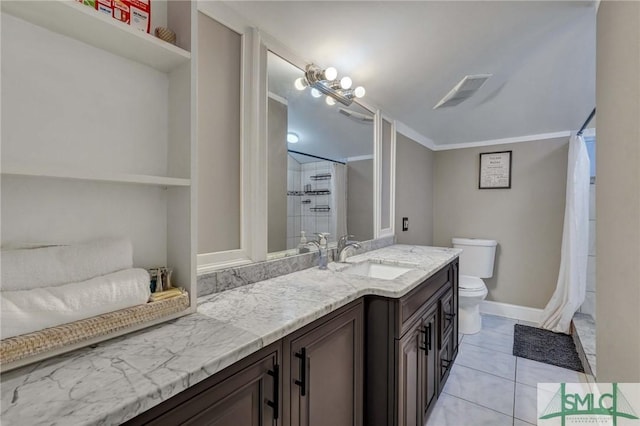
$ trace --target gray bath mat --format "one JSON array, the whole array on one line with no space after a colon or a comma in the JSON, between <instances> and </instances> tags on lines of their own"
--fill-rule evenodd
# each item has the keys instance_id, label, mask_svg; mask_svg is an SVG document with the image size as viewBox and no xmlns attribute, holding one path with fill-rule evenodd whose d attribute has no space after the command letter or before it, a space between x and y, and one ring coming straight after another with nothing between
<instances>
[{"instance_id":1,"label":"gray bath mat","mask_svg":"<svg viewBox=\"0 0 640 426\"><path fill-rule=\"evenodd\" d=\"M548 330L517 324L516 323L514 337L513 355L561 367L581 372L585 372L577 352L575 345L571 336L566 334L556 333Z\"/></svg>"}]
</instances>

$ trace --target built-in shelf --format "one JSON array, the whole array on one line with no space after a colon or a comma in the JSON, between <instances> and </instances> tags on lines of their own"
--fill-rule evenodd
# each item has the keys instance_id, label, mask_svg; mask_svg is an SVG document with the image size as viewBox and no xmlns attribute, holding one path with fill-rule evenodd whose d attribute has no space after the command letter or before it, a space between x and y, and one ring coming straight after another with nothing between
<instances>
[{"instance_id":1,"label":"built-in shelf","mask_svg":"<svg viewBox=\"0 0 640 426\"><path fill-rule=\"evenodd\" d=\"M330 211L330 207L326 205L322 205L320 206L311 207L310 210L310 211L315 212L328 212Z\"/></svg>"},{"instance_id":2,"label":"built-in shelf","mask_svg":"<svg viewBox=\"0 0 640 426\"><path fill-rule=\"evenodd\" d=\"M318 180L328 180L332 178L332 175L329 173L325 173L327 174L322 174L314 175L310 176L310 179L315 181Z\"/></svg>"},{"instance_id":3,"label":"built-in shelf","mask_svg":"<svg viewBox=\"0 0 640 426\"><path fill-rule=\"evenodd\" d=\"M79 2L71 1L49 0L47 1L1 1L1 11L5 12L55 32L71 37L80 41L149 66L164 72L168 72L180 65L190 61L191 56L189 52L134 28Z\"/></svg>"},{"instance_id":4,"label":"built-in shelf","mask_svg":"<svg viewBox=\"0 0 640 426\"><path fill-rule=\"evenodd\" d=\"M62 169L58 170L49 168L23 167L2 166L2 175L24 176L31 177L54 178L91 181L98 182L110 182L162 186L180 186L187 187L191 184L190 179L178 178L162 176L116 173L104 171L74 170Z\"/></svg>"}]
</instances>

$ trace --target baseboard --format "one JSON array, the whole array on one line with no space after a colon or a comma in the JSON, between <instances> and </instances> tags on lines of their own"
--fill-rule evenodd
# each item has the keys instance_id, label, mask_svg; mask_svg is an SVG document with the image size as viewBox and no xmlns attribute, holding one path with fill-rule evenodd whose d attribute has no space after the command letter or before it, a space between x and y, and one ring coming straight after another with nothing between
<instances>
[{"instance_id":1,"label":"baseboard","mask_svg":"<svg viewBox=\"0 0 640 426\"><path fill-rule=\"evenodd\" d=\"M480 306L481 313L499 316L536 323L540 321L543 310L535 308L492 301L483 301Z\"/></svg>"}]
</instances>

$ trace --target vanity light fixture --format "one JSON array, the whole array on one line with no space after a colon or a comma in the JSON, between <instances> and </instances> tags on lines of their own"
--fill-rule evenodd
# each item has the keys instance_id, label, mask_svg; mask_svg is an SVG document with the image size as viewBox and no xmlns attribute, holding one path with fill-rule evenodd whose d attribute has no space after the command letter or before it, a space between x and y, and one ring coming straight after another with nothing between
<instances>
[{"instance_id":1,"label":"vanity light fixture","mask_svg":"<svg viewBox=\"0 0 640 426\"><path fill-rule=\"evenodd\" d=\"M288 132L287 135L287 142L290 143L295 143L299 142L299 137L296 133L290 132Z\"/></svg>"},{"instance_id":2,"label":"vanity light fixture","mask_svg":"<svg viewBox=\"0 0 640 426\"><path fill-rule=\"evenodd\" d=\"M307 87L311 87L311 93L313 97L319 97L323 94L327 95L325 100L328 105L335 105L336 100L337 101L347 106L351 104L354 98L362 98L366 92L363 86L359 86L352 89L353 83L351 77L345 76L338 80L338 72L333 66L323 70L315 64L310 64L306 66L305 76L295 80L294 85L296 89L303 90Z\"/></svg>"}]
</instances>

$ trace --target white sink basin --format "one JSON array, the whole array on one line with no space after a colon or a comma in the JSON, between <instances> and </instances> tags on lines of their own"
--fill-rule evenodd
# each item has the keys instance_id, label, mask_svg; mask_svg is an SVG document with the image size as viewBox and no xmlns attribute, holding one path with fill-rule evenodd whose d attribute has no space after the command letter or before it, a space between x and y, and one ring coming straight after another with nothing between
<instances>
[{"instance_id":1,"label":"white sink basin","mask_svg":"<svg viewBox=\"0 0 640 426\"><path fill-rule=\"evenodd\" d=\"M404 267L399 266L369 262L361 262L341 271L345 273L380 279L388 280L392 280L413 269Z\"/></svg>"}]
</instances>

